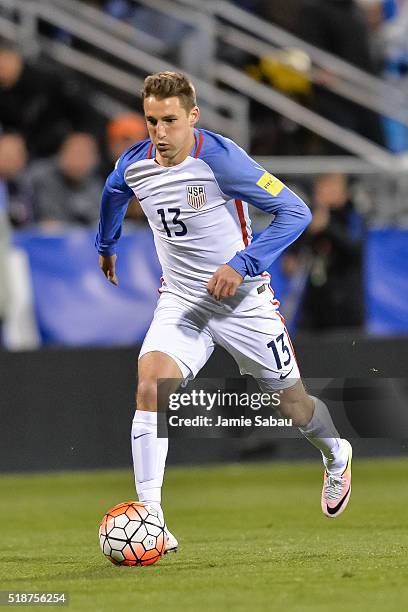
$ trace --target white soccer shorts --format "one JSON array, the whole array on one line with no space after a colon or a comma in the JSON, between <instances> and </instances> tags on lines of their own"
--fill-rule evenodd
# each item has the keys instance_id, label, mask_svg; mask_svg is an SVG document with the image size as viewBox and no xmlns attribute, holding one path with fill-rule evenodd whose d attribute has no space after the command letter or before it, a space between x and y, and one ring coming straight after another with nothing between
<instances>
[{"instance_id":1,"label":"white soccer shorts","mask_svg":"<svg viewBox=\"0 0 408 612\"><path fill-rule=\"evenodd\" d=\"M287 388L294 385L300 376L294 352L283 318L277 310L279 304L267 284L249 289L239 289L235 297L211 303L208 298L195 302L166 291L161 294L153 319L141 349L139 359L145 354L152 351L160 351L172 357L180 368L184 381L194 378L210 357L216 344L220 345L234 357L242 374L252 375L264 391Z\"/></svg>"}]
</instances>

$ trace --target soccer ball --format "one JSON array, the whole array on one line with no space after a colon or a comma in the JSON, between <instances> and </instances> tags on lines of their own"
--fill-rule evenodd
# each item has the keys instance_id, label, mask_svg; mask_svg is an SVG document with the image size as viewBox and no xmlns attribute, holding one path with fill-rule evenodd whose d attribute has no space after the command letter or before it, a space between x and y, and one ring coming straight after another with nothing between
<instances>
[{"instance_id":1,"label":"soccer ball","mask_svg":"<svg viewBox=\"0 0 408 612\"><path fill-rule=\"evenodd\" d=\"M107 558L116 565L135 566L151 565L159 560L164 553L166 538L163 519L154 509L147 505L133 501L129 501L116 505L105 514L101 522L99 530L99 540L102 551Z\"/></svg>"}]
</instances>

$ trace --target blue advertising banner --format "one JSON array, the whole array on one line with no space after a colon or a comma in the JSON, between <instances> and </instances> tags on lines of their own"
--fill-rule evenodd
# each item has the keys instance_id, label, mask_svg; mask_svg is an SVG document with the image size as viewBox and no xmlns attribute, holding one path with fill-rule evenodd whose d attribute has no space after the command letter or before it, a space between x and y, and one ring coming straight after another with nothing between
<instances>
[{"instance_id":1,"label":"blue advertising banner","mask_svg":"<svg viewBox=\"0 0 408 612\"><path fill-rule=\"evenodd\" d=\"M120 284L116 287L108 283L98 266L98 256L94 246L95 230L71 229L59 235L37 232L20 232L15 234L15 245L27 251L31 268L36 318L43 343L73 346L94 346L129 345L141 342L150 323L157 300L161 271L155 252L152 235L148 228L137 228L122 236L118 250L117 270Z\"/></svg>"},{"instance_id":2,"label":"blue advertising banner","mask_svg":"<svg viewBox=\"0 0 408 612\"><path fill-rule=\"evenodd\" d=\"M366 246L365 261L366 302L367 320L367 331L372 334L381 335L396 335L402 333L408 334L408 276L407 272L408 252L408 229L382 228L380 229L373 229L369 232Z\"/></svg>"},{"instance_id":3,"label":"blue advertising banner","mask_svg":"<svg viewBox=\"0 0 408 612\"><path fill-rule=\"evenodd\" d=\"M152 234L148 227L138 227L124 233L119 243L117 268L120 284L116 287L107 282L98 266L98 258L94 246L95 230L71 229L55 234L38 230L15 232L14 245L26 251L30 266L35 314L42 343L46 345L81 346L115 346L141 344L149 325L159 296L161 269L155 251ZM396 229L376 229L369 232L367 240L364 266L367 321L366 326L369 333L379 335L408 333L408 276L406 272L408 257L408 230ZM282 302L281 311L287 317L290 330L294 330L297 313L301 307L302 282L287 281L278 260L270 268L272 286L276 296Z\"/></svg>"}]
</instances>

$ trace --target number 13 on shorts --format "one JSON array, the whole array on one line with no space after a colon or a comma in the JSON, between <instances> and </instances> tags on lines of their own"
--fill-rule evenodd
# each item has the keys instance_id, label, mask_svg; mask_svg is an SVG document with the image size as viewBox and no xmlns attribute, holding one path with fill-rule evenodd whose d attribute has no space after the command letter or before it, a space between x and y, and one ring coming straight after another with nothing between
<instances>
[{"instance_id":1,"label":"number 13 on shorts","mask_svg":"<svg viewBox=\"0 0 408 612\"><path fill-rule=\"evenodd\" d=\"M288 335L285 328L285 332L283 332L277 336L266 345L270 348L273 354L277 370L287 369L289 366L289 370L287 373L279 375L281 379L285 378L292 372L294 364L293 362L295 359L292 346ZM284 337L286 332L287 339ZM291 363L293 367L290 367Z\"/></svg>"}]
</instances>

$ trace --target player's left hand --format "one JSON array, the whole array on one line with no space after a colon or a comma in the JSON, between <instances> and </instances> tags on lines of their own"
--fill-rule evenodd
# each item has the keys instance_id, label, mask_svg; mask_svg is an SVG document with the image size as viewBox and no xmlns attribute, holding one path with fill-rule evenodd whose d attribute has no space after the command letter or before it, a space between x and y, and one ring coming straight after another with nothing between
<instances>
[{"instance_id":1,"label":"player's left hand","mask_svg":"<svg viewBox=\"0 0 408 612\"><path fill-rule=\"evenodd\" d=\"M117 256L115 255L107 256L99 255L99 266L102 271L109 282L110 282L116 286L118 286L119 282L118 278L116 274L116 262Z\"/></svg>"},{"instance_id":2,"label":"player's left hand","mask_svg":"<svg viewBox=\"0 0 408 612\"><path fill-rule=\"evenodd\" d=\"M207 284L207 290L216 300L220 300L221 298L232 297L235 295L237 289L243 281L243 277L230 266L228 264L224 264L217 269Z\"/></svg>"}]
</instances>

